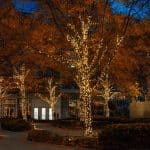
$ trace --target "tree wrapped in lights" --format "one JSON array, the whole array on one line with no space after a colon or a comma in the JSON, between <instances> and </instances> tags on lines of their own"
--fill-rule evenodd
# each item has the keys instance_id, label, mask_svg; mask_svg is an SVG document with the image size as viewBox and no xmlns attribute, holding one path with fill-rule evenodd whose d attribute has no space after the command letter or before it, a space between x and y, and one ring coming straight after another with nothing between
<instances>
[{"instance_id":1,"label":"tree wrapped in lights","mask_svg":"<svg viewBox=\"0 0 150 150\"><path fill-rule=\"evenodd\" d=\"M2 77L0 77L0 103L1 109L0 107L1 111L1 118L3 114L2 110L2 106L4 98L6 98L7 94L7 90L9 89L9 85L5 85L4 78Z\"/></svg>"},{"instance_id":2,"label":"tree wrapped in lights","mask_svg":"<svg viewBox=\"0 0 150 150\"><path fill-rule=\"evenodd\" d=\"M101 76L107 67L118 51L122 44L124 40L125 34L130 23L131 18L130 17L132 8L135 3L132 4L126 17L118 17L112 14L109 5L109 1L97 1L93 0L87 1L88 0L70 1L72 2L57 0L57 2L52 0L51 1L47 0L46 3L51 11L50 15L53 19L55 24L59 30L63 37L66 37L68 45L70 46L68 52L67 58L62 56L62 62L66 61L67 66L74 66L74 68L70 67L71 69L75 71L75 80L79 87L80 91L80 99L82 101L84 108L82 109L84 114L83 118L85 125L85 136L93 136L92 119L92 113L91 109L92 101L92 95L93 91L97 91L101 83ZM67 54L64 50L63 55Z\"/></svg>"},{"instance_id":3,"label":"tree wrapped in lights","mask_svg":"<svg viewBox=\"0 0 150 150\"><path fill-rule=\"evenodd\" d=\"M75 25L73 25L69 24L70 29L75 33L73 34L74 35L70 34L67 35L67 39L71 44L74 49L74 54L76 59L72 60L72 63L77 71L76 78L76 82L78 83L80 90L80 96L83 101L83 108L85 127L85 135L88 136L92 136L93 132L92 125L92 112L91 108L92 104L92 91L97 89L98 85L101 84L101 77L97 78L96 84L92 84L92 76L95 75L96 69L96 63L101 67L100 65L106 56L106 53L108 49L107 45L104 44L103 39L102 37L99 43L91 46L89 43L90 38L89 31L90 28L93 24L92 20L92 16L88 16L86 19L79 16L79 18L81 25L81 33L80 33L75 29ZM106 74L106 81L103 82L103 84L105 91L104 95L107 101L109 101L108 100L110 96L110 89L108 81L108 77ZM115 45L116 43L116 48L113 52L114 54L116 50L117 50L121 43L123 39L123 37L117 35ZM92 60L90 60L90 49L94 50L94 55ZM106 68L109 64L108 62L104 68ZM108 110L108 102L106 102L107 104L107 112ZM101 73L104 73L101 69Z\"/></svg>"},{"instance_id":4,"label":"tree wrapped in lights","mask_svg":"<svg viewBox=\"0 0 150 150\"><path fill-rule=\"evenodd\" d=\"M21 97L20 105L22 118L25 120L27 120L27 107L28 103L26 97L26 91L25 84L25 80L30 70L28 68L27 70L25 64L22 64L19 70L19 72L15 67L14 69L14 73L13 77L15 81L18 88L20 89Z\"/></svg>"},{"instance_id":5,"label":"tree wrapped in lights","mask_svg":"<svg viewBox=\"0 0 150 150\"><path fill-rule=\"evenodd\" d=\"M67 39L71 44L74 48L75 56L77 59L78 60L73 61L73 65L74 65L77 71L76 80L80 88L80 96L83 101L83 107L84 119L86 131L85 130L85 135L89 136L93 134L92 123L92 112L91 108L92 98L91 92L92 94L92 89L90 83L90 77L91 71L89 63L89 49L87 44L88 36L88 32L91 24L91 20L90 15L85 22L81 16L80 15L81 27L81 35L76 31L75 30L75 26L70 24L68 26L73 30L77 37L77 39L73 36L68 34L67 37Z\"/></svg>"},{"instance_id":6,"label":"tree wrapped in lights","mask_svg":"<svg viewBox=\"0 0 150 150\"><path fill-rule=\"evenodd\" d=\"M47 89L48 95L47 97L46 97L39 93L37 94L36 95L42 99L44 101L48 103L50 108L52 108L52 113L54 110L55 105L60 98L60 93L57 97L56 90L57 87L54 83L54 81L52 77L48 79L48 85L46 89Z\"/></svg>"},{"instance_id":7,"label":"tree wrapped in lights","mask_svg":"<svg viewBox=\"0 0 150 150\"><path fill-rule=\"evenodd\" d=\"M75 80L77 83L79 87L80 91L80 98L82 101L83 106L82 110L84 115L83 114L83 118L85 125L85 136L93 136L94 134L93 128L92 125L92 94L93 90L96 90L100 83L100 77L96 77L97 81L93 83L92 79L97 73L98 68L96 67L99 67L102 69L106 68L104 66L101 68L101 64L104 60L109 49L107 44L103 36L99 36L95 38L97 39L91 38L92 34L89 32L92 26L93 27L99 26L99 23L94 20L92 15L85 15L86 12L81 12L77 17L75 22L71 22L67 24L68 31L64 34L68 42L69 43L70 43L72 48L73 48L70 54L70 56L68 56L67 61L70 66L74 66L74 70L76 71L76 75ZM113 39L115 44L116 50L112 49L114 54L120 45L123 39L123 37L117 34L118 35ZM102 70L98 73L102 73L103 71Z\"/></svg>"}]
</instances>

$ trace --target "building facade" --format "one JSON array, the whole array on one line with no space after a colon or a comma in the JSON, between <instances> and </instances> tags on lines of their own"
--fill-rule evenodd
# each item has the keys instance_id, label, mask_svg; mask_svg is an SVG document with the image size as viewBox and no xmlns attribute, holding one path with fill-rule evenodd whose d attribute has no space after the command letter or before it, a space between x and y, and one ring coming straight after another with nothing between
<instances>
[{"instance_id":1,"label":"building facade","mask_svg":"<svg viewBox=\"0 0 150 150\"><path fill-rule=\"evenodd\" d=\"M4 97L0 102L0 118L4 118L6 117L13 118L17 118L18 114L19 106L18 100L19 102L19 97L15 94L11 94L7 95L7 97Z\"/></svg>"},{"instance_id":2,"label":"building facade","mask_svg":"<svg viewBox=\"0 0 150 150\"><path fill-rule=\"evenodd\" d=\"M45 101L39 97L34 93L29 93L31 94L28 94L26 99L27 105L27 117L36 120L50 120L63 119L70 118L70 116L69 99L66 97L61 96L56 102L52 109L48 102ZM20 112L20 101L21 99L19 95L17 94L8 94L4 99L0 101L0 118L19 118Z\"/></svg>"}]
</instances>

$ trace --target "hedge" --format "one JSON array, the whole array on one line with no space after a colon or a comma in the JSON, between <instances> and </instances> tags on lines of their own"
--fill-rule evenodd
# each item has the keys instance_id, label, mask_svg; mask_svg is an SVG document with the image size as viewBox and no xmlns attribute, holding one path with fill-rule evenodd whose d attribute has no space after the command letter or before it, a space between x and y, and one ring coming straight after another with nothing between
<instances>
[{"instance_id":1,"label":"hedge","mask_svg":"<svg viewBox=\"0 0 150 150\"><path fill-rule=\"evenodd\" d=\"M98 140L95 138L88 138L80 136L61 136L56 134L52 134L50 131L44 130L33 130L29 132L28 135L27 139L30 141L38 142L51 143L59 145L63 145L67 146L78 147L95 148L97 148L98 144Z\"/></svg>"},{"instance_id":2,"label":"hedge","mask_svg":"<svg viewBox=\"0 0 150 150\"><path fill-rule=\"evenodd\" d=\"M99 146L106 150L111 148L111 150L128 149L138 149L136 148L145 149L150 149L150 140L149 142L150 136L150 123L145 124L143 123L137 123L133 124L119 124L109 125L104 128L99 134Z\"/></svg>"},{"instance_id":3,"label":"hedge","mask_svg":"<svg viewBox=\"0 0 150 150\"><path fill-rule=\"evenodd\" d=\"M115 117L105 118L107 117L100 117L98 118L94 118L93 122L91 123L93 123L93 127L99 129L99 128L103 128L107 125L118 124L123 123L127 123L131 124L136 123L150 123L150 119L148 118L131 119L127 118ZM84 123L82 121L70 119L62 119L58 120L44 121L42 121L40 122L45 122L49 123L53 126L61 128L79 129L84 129ZM40 121L35 121L35 122L39 122Z\"/></svg>"},{"instance_id":4,"label":"hedge","mask_svg":"<svg viewBox=\"0 0 150 150\"><path fill-rule=\"evenodd\" d=\"M24 120L16 119L5 119L1 121L1 127L2 129L16 132L19 131L25 131L33 129L33 124L32 126L31 122L28 122Z\"/></svg>"}]
</instances>

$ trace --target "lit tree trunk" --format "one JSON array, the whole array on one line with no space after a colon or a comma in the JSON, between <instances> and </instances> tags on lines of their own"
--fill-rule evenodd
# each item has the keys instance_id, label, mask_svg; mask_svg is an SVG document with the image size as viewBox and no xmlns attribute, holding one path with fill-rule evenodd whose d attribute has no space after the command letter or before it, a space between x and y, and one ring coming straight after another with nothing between
<instances>
[{"instance_id":1,"label":"lit tree trunk","mask_svg":"<svg viewBox=\"0 0 150 150\"><path fill-rule=\"evenodd\" d=\"M106 102L104 106L105 117L108 118L110 117L110 111L108 103L110 101L106 100Z\"/></svg>"},{"instance_id":2,"label":"lit tree trunk","mask_svg":"<svg viewBox=\"0 0 150 150\"><path fill-rule=\"evenodd\" d=\"M111 95L111 85L108 77L108 73L107 75L106 73L105 78L105 79L101 81L103 82L101 82L104 89L104 91L103 96L105 101L104 104L104 109L105 117L109 118L110 116L109 102Z\"/></svg>"},{"instance_id":3,"label":"lit tree trunk","mask_svg":"<svg viewBox=\"0 0 150 150\"><path fill-rule=\"evenodd\" d=\"M27 120L27 103L28 103L26 98L25 83L25 79L27 76L29 72L29 70L26 70L25 65L26 64L23 64L18 72L14 67L14 78L16 81L17 86L20 90L21 94L20 106L21 110L21 115L23 119L23 120Z\"/></svg>"},{"instance_id":4,"label":"lit tree trunk","mask_svg":"<svg viewBox=\"0 0 150 150\"><path fill-rule=\"evenodd\" d=\"M3 109L2 111L3 100L6 95L6 89L3 88L3 79L4 81L3 77L0 77L0 100L1 114L1 118L3 115L3 111L2 113Z\"/></svg>"},{"instance_id":5,"label":"lit tree trunk","mask_svg":"<svg viewBox=\"0 0 150 150\"><path fill-rule=\"evenodd\" d=\"M10 87L11 86L8 82L7 86L6 83L3 77L0 77L0 106L1 114L0 114L2 118L3 116L3 100L5 99L7 95L7 91Z\"/></svg>"},{"instance_id":6,"label":"lit tree trunk","mask_svg":"<svg viewBox=\"0 0 150 150\"><path fill-rule=\"evenodd\" d=\"M86 75L83 75L82 82L79 84L80 88L80 96L83 101L83 110L82 110L84 115L83 118L83 119L85 126L85 136L93 136L92 120L92 107L91 109L92 103L91 89L90 85L89 78L88 74L84 74Z\"/></svg>"},{"instance_id":7,"label":"lit tree trunk","mask_svg":"<svg viewBox=\"0 0 150 150\"><path fill-rule=\"evenodd\" d=\"M20 92L21 90L21 103L20 104L21 108L21 112L23 120L27 120L27 103L26 99L25 86L23 83L21 86Z\"/></svg>"}]
</instances>

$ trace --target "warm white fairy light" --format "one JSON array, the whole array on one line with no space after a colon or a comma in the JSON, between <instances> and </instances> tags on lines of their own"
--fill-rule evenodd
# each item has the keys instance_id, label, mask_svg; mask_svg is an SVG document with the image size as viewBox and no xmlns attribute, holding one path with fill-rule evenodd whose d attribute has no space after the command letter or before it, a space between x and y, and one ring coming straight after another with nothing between
<instances>
[{"instance_id":1,"label":"warm white fairy light","mask_svg":"<svg viewBox=\"0 0 150 150\"><path fill-rule=\"evenodd\" d=\"M60 93L57 97L56 92L56 90L57 86L55 85L52 77L48 79L48 83L47 90L49 95L50 96L46 97L39 93L37 94L36 95L42 99L40 100L42 100L48 103L50 108L52 108L52 111L54 111L54 107L57 102L60 98Z\"/></svg>"},{"instance_id":2,"label":"warm white fairy light","mask_svg":"<svg viewBox=\"0 0 150 150\"><path fill-rule=\"evenodd\" d=\"M109 79L109 75L108 72L105 72L102 79L101 80L101 84L103 89L101 93L101 95L104 99L104 109L105 117L108 117L106 118L110 117L109 102L109 101L113 94L112 90L113 88L111 83Z\"/></svg>"},{"instance_id":3,"label":"warm white fairy light","mask_svg":"<svg viewBox=\"0 0 150 150\"><path fill-rule=\"evenodd\" d=\"M76 81L80 89L80 98L82 99L84 108L82 109L84 116L83 121L84 119L85 125L85 135L88 136L92 136L93 134L92 121L92 112L91 108L92 102L92 91L97 89L99 85L100 85L102 80L101 76L97 79L97 83L94 85L91 84L91 78L94 73L95 73L96 69L95 64L98 64L101 68L101 63L105 57L108 50L108 45L104 44L104 40L102 37L98 43L98 44L89 45L89 30L91 26L92 24L93 26L92 20L90 15L86 19L79 16L79 18L81 25L81 32L79 32L74 24L69 24L68 27L72 30L74 34L67 34L67 39L71 44L73 48L74 52L73 50L76 59L72 60L71 64L73 64L77 72L76 79ZM110 88L109 81L106 77L106 81L103 83L104 89L104 96L106 99L107 116L109 116L108 100L110 99L110 92L111 94ZM113 55L112 59L113 59L121 44L124 38L121 36L117 35L116 41L114 41L115 45L115 49L112 49L113 53ZM89 53L90 49L92 49L94 54L93 58L90 62L89 57ZM109 61L104 68L103 66L103 70L101 70L101 74L105 73L105 69L106 68L110 65Z\"/></svg>"},{"instance_id":4,"label":"warm white fairy light","mask_svg":"<svg viewBox=\"0 0 150 150\"><path fill-rule=\"evenodd\" d=\"M18 72L16 68L14 68L14 74L13 78L15 79L17 86L20 90L21 94L21 103L20 101L21 106L21 110L22 116L24 120L27 120L27 108L26 93L25 84L25 80L30 70L28 68L27 70L24 63L23 65L21 65L20 69Z\"/></svg>"},{"instance_id":5,"label":"warm white fairy light","mask_svg":"<svg viewBox=\"0 0 150 150\"><path fill-rule=\"evenodd\" d=\"M0 100L1 114L1 118L2 116L3 111L2 113L2 107L3 101L7 94L7 89L8 91L9 86L5 86L4 83L4 78L2 77L0 77Z\"/></svg>"},{"instance_id":6,"label":"warm white fairy light","mask_svg":"<svg viewBox=\"0 0 150 150\"><path fill-rule=\"evenodd\" d=\"M73 54L74 58L70 57L65 58L62 54L62 59L58 58L52 58L53 59L59 62L64 63L69 65L71 69L75 68L76 72L76 76L75 79L80 89L80 97L82 100L84 107L85 108L82 108L84 114L83 119L84 120L86 129L85 130L85 135L88 136L92 136L93 134L92 121L92 112L91 108L92 98L92 91L97 89L101 83L101 74L99 78L98 76L97 83L94 85L91 84L91 77L95 74L96 70L95 64L98 64L101 68L101 63L105 57L107 53L108 49L108 47L104 41L104 37L101 37L98 43L90 45L89 42L90 37L89 35L89 31L90 27L94 25L96 26L98 25L97 23L93 23L92 20L91 16L87 16L86 18L79 16L79 20L81 25L79 31L75 24L68 24L68 28L73 32L67 34L66 37L67 41L70 42L73 48ZM124 38L118 35L117 36L114 41L115 45L114 47L115 49L110 51L114 51L114 53L116 53L122 42ZM52 55L50 55L42 50L39 50L38 54L42 54L44 53L50 59L51 59ZM92 57L94 58L91 60L89 60L89 51L92 49L94 55ZM101 73L105 72L105 66L103 66L104 70L101 70Z\"/></svg>"},{"instance_id":7,"label":"warm white fairy light","mask_svg":"<svg viewBox=\"0 0 150 150\"><path fill-rule=\"evenodd\" d=\"M79 17L79 19L81 23L81 34L77 31L74 25L70 25L69 23L70 30L71 28L75 34L75 35L68 34L67 37L67 39L71 44L74 49L74 53L76 57L76 59L71 61L75 69L77 70L76 81L79 86L80 90L80 96L82 100L83 106L82 110L84 115L83 118L85 125L85 135L88 136L93 136L92 119L92 111L91 107L92 99L91 93L92 95L92 90L90 82L90 74L89 55L89 48L87 44L88 36L88 32L91 25L91 18L89 17L88 16L86 22L83 18Z\"/></svg>"},{"instance_id":8,"label":"warm white fairy light","mask_svg":"<svg viewBox=\"0 0 150 150\"><path fill-rule=\"evenodd\" d=\"M5 87L3 85L4 78L2 77L0 77L0 97L1 101L3 97L4 98L6 94L6 92L7 92Z\"/></svg>"}]
</instances>

